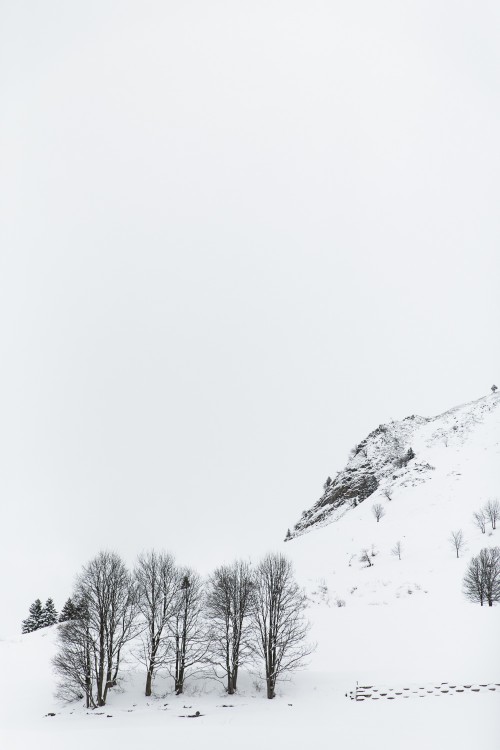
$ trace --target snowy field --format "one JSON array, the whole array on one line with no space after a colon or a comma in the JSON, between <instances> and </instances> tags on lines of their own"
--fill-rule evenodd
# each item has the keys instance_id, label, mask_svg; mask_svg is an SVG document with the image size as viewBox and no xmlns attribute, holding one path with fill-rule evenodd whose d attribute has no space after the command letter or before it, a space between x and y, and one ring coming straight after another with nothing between
<instances>
[{"instance_id":1,"label":"snowy field","mask_svg":"<svg viewBox=\"0 0 500 750\"><path fill-rule=\"evenodd\" d=\"M128 673L122 692L113 692L105 709L89 712L80 706L63 706L53 698L54 682L49 663L53 650L53 628L0 643L3 693L0 703L0 747L21 750L31 747L59 749L70 747L102 749L117 746L126 750L143 746L166 747L173 743L189 748L234 745L241 748L270 747L305 748L311 743L323 748L337 746L345 750L369 747L373 750L440 748L497 750L500 745L500 692L491 692L358 703L345 697L345 693L367 677L381 684L406 684L410 679L473 681L498 680L500 608L470 610L468 618L442 626L440 613L423 610L417 600L396 606L391 612L379 609L363 618L355 609L350 615L348 608L323 609L323 617L317 617L314 635L320 642L309 670L297 674L293 684L283 684L276 699L269 701L253 687L254 677L245 674L240 695L229 698L217 686L192 683L185 696L161 695L162 681L157 682L155 699L144 699L142 675ZM196 719L180 718L198 711L203 715Z\"/></svg>"}]
</instances>

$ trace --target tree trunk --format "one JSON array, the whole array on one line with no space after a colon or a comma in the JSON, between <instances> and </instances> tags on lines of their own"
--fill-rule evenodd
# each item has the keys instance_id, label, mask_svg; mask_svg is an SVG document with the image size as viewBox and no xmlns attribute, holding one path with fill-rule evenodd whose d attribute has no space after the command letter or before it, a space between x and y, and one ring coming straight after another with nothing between
<instances>
[{"instance_id":1,"label":"tree trunk","mask_svg":"<svg viewBox=\"0 0 500 750\"><path fill-rule=\"evenodd\" d=\"M175 686L175 691L176 695L184 694L183 693L184 669L182 667L179 671L178 675L176 675Z\"/></svg>"},{"instance_id":2,"label":"tree trunk","mask_svg":"<svg viewBox=\"0 0 500 750\"><path fill-rule=\"evenodd\" d=\"M145 696L147 697L151 696L152 688L152 683L156 662L156 657L158 646L155 642L153 644L151 655L147 672L147 676L145 692Z\"/></svg>"},{"instance_id":3,"label":"tree trunk","mask_svg":"<svg viewBox=\"0 0 500 750\"><path fill-rule=\"evenodd\" d=\"M147 678L146 682L145 695L147 697L151 696L152 688L152 672L150 668L147 673Z\"/></svg>"},{"instance_id":4,"label":"tree trunk","mask_svg":"<svg viewBox=\"0 0 500 750\"><path fill-rule=\"evenodd\" d=\"M105 706L105 698L103 689L104 677L104 664L103 666L104 655L99 664L98 670L97 689L97 700L98 706Z\"/></svg>"},{"instance_id":5,"label":"tree trunk","mask_svg":"<svg viewBox=\"0 0 500 750\"><path fill-rule=\"evenodd\" d=\"M272 700L275 696L275 692L274 687L275 687L273 678L269 677L266 679L267 687L267 698Z\"/></svg>"}]
</instances>

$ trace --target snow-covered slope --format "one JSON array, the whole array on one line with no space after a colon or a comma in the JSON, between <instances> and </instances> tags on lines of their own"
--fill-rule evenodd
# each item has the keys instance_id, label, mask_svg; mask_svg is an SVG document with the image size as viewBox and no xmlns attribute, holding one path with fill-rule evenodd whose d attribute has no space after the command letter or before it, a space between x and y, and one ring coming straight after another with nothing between
<instances>
[{"instance_id":1,"label":"snow-covered slope","mask_svg":"<svg viewBox=\"0 0 500 750\"><path fill-rule=\"evenodd\" d=\"M425 495L439 493L440 497L455 494L457 483L472 494L474 502L480 501L486 492L500 492L500 468L498 459L500 450L500 394L492 393L476 401L452 409L436 417L426 418L413 415L402 420L380 425L352 449L351 456L345 468L332 481L328 480L323 494L311 509L304 513L291 532L291 539L311 529L337 520L369 498L372 503L383 502L410 497L414 489L425 484ZM468 486L472 480L473 487Z\"/></svg>"},{"instance_id":2,"label":"snow-covered slope","mask_svg":"<svg viewBox=\"0 0 500 750\"><path fill-rule=\"evenodd\" d=\"M462 580L468 560L484 546L500 545L500 530L487 525L485 535L474 525L473 516L489 499L500 498L500 395L492 394L433 418L412 417L378 428L363 441L343 472L332 483L336 489L353 474L357 482L365 471L373 472L378 488L361 502L329 502L330 488L296 528L294 537L285 547L315 606L315 629L320 621L323 634L329 630L337 643L329 646L332 667L363 680L387 679L444 680L500 679L500 650L489 626L498 619L500 608L487 609L467 603L462 592ZM450 540L451 531L463 530L465 544L458 558ZM394 466L396 457L404 455L410 446L416 455L403 467ZM372 511L376 503L383 505L384 514L378 523ZM360 560L362 550L368 550L371 566ZM400 541L401 559L392 551ZM319 651L323 649L318 630Z\"/></svg>"},{"instance_id":3,"label":"snow-covered slope","mask_svg":"<svg viewBox=\"0 0 500 750\"><path fill-rule=\"evenodd\" d=\"M460 586L467 560L483 546L500 544L500 528L482 533L473 524L472 513L493 497L500 496L500 396L494 394L431 419L414 417L377 429L361 445L341 476L373 474L378 488L360 502L327 503L328 492L284 547L310 597L311 638L318 643L307 670L296 675L292 683L281 683L276 700L267 702L250 672L243 672L239 694L228 699L217 683L192 679L184 696L173 696L170 678L158 678L152 699L143 697L144 676L140 667L131 660L118 687L112 690L105 711L88 712L80 705L63 705L54 698L55 681L50 662L55 650L55 627L0 643L0 747L15 750L29 748L106 748L113 745L125 750L141 746L162 747L164 743L211 749L231 743L241 748L270 747L302 748L312 743L321 748L337 744L346 750L368 746L373 750L469 750L474 747L495 750L500 746L500 691L446 695L424 699L356 703L345 696L357 684L421 687L446 682L459 685L500 683L500 606L482 607L465 601ZM463 529L466 545L458 558L448 539L452 530ZM405 466L395 467L394 458L405 454L410 446L416 455ZM376 502L382 503L385 513L377 524L371 509ZM198 710L204 715L193 722L180 717ZM359 560L362 548L369 551L371 567ZM390 552L401 541L401 559Z\"/></svg>"}]
</instances>

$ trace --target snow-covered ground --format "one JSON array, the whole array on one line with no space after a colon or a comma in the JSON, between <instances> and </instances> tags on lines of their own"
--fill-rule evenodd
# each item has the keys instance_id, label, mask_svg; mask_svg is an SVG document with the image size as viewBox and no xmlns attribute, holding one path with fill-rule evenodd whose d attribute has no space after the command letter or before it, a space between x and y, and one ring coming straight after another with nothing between
<instances>
[{"instance_id":1,"label":"snow-covered ground","mask_svg":"<svg viewBox=\"0 0 500 750\"><path fill-rule=\"evenodd\" d=\"M350 750L369 746L373 750L412 748L468 750L475 747L498 750L500 737L500 692L491 692L359 703L344 696L359 678L389 683L398 677L401 685L420 674L425 679L453 680L467 675L472 682L498 678L500 608L477 610L463 621L440 624L441 613L418 611L415 627L414 614L405 602L390 614L387 609L363 615L356 609L330 609L315 617L314 636L321 639L309 669L297 675L293 683L283 685L276 700L270 701L254 689L252 677L245 674L240 695L229 698L216 686L192 684L185 696L160 695L169 685L158 681L154 700L143 698L143 675L129 674L123 685L123 692L113 692L105 709L89 712L78 705L64 707L53 698L54 678L50 670L55 627L0 644L2 687L0 703L0 747L10 750L25 750L31 747L59 749L92 747L99 750L113 746L127 750L143 746L159 747L173 743L188 747L216 748L230 744L241 748L270 747L306 748L310 743L326 748L335 745ZM198 710L203 716L196 719L181 718Z\"/></svg>"},{"instance_id":2,"label":"snow-covered ground","mask_svg":"<svg viewBox=\"0 0 500 750\"><path fill-rule=\"evenodd\" d=\"M306 747L383 750L444 750L497 750L500 746L500 691L452 693L418 698L357 702L345 697L357 684L403 686L449 683L475 685L500 683L500 606L482 607L466 602L460 589L466 562L484 545L500 544L500 528L482 535L472 522L472 513L491 498L500 495L500 398L493 395L424 423L412 445L419 460L433 466L423 480L409 469L393 481L391 501L378 492L332 524L313 529L285 545L284 550L293 559L297 574L310 596L311 638L318 644L308 669L295 675L293 682L280 684L277 699L268 702L251 674L243 674L239 695L229 698L216 683L192 680L184 696L173 696L169 679L157 679L154 699L143 696L144 675L132 663L104 709L91 712L78 705L63 705L54 698L55 680L49 663L54 652L55 627L0 642L0 747L13 750L30 748L128 748L169 746L216 748L229 744L239 748ZM467 543L458 560L448 540L451 530L462 529ZM362 547L374 552L372 568L358 561ZM371 510L374 502L382 502L386 513L377 524ZM402 544L402 560L390 553L398 539ZM193 720L184 716L198 711L203 715Z\"/></svg>"}]
</instances>

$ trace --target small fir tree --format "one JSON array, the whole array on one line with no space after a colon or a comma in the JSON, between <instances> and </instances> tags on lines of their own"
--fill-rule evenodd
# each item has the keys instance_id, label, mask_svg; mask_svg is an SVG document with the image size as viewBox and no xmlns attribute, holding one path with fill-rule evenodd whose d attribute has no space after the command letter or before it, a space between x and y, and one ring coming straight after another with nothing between
<instances>
[{"instance_id":1,"label":"small fir tree","mask_svg":"<svg viewBox=\"0 0 500 750\"><path fill-rule=\"evenodd\" d=\"M47 627L56 624L58 620L58 614L55 608L52 598L48 598L42 610L41 620L40 627Z\"/></svg>"},{"instance_id":2,"label":"small fir tree","mask_svg":"<svg viewBox=\"0 0 500 750\"><path fill-rule=\"evenodd\" d=\"M22 633L28 633L33 632L41 627L42 616L43 612L42 604L40 599L38 599L29 607L29 617L22 622Z\"/></svg>"}]
</instances>

